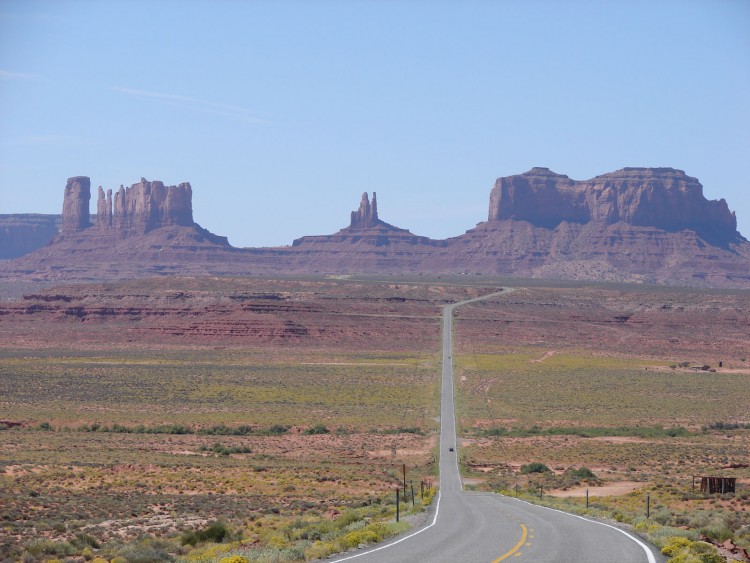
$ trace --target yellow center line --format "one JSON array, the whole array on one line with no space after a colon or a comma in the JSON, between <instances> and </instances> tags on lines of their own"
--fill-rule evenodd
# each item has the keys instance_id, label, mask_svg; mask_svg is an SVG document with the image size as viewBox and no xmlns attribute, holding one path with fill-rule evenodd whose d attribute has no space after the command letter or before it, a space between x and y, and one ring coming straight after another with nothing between
<instances>
[{"instance_id":1,"label":"yellow center line","mask_svg":"<svg viewBox=\"0 0 750 563\"><path fill-rule=\"evenodd\" d=\"M527 539L528 531L525 525L521 524L522 536L519 542L509 551L503 555L496 559L491 562L493 563L498 563L513 555L523 546Z\"/></svg>"}]
</instances>

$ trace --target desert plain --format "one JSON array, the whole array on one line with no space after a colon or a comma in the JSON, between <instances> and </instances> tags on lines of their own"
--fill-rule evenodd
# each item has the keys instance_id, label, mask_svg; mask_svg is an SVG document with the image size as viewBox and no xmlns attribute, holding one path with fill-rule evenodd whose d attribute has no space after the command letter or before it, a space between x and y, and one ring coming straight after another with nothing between
<instances>
[{"instance_id":1,"label":"desert plain","mask_svg":"<svg viewBox=\"0 0 750 563\"><path fill-rule=\"evenodd\" d=\"M419 523L435 491L442 306L511 287L515 289L457 309L454 327L459 458L467 487L518 495L628 524L657 543L674 533L750 549L750 294L746 291L497 279L483 276L343 277L332 278L169 278L60 286L34 290L0 305L0 560L219 560L235 555L258 561L312 560L387 537ZM736 493L709 495L694 488L694 475L735 477ZM416 497L401 503L401 522L395 523L395 490L405 479L416 486Z\"/></svg>"}]
</instances>

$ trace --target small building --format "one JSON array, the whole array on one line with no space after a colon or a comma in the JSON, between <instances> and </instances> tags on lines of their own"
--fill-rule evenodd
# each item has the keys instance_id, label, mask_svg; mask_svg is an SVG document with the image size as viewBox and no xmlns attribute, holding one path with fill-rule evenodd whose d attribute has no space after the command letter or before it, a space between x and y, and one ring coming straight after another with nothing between
<instances>
[{"instance_id":1,"label":"small building","mask_svg":"<svg viewBox=\"0 0 750 563\"><path fill-rule=\"evenodd\" d=\"M717 494L734 493L736 485L736 477L699 476L693 476L693 490L695 487L695 481L698 477L700 480L700 493Z\"/></svg>"}]
</instances>

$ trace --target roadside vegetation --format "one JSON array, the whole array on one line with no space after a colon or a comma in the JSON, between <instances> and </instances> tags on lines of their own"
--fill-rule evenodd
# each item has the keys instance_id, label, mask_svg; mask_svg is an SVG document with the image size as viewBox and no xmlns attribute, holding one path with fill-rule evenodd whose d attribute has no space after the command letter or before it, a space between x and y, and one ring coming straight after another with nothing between
<instances>
[{"instance_id":1,"label":"roadside vegetation","mask_svg":"<svg viewBox=\"0 0 750 563\"><path fill-rule=\"evenodd\" d=\"M515 303L496 301L481 311L478 307L460 311L456 331L460 354L456 354L458 413L462 436L460 452L463 471L474 488L497 491L554 507L630 525L678 562L722 561L744 549L750 551L750 429L746 397L750 396L750 370L746 352L747 340L737 316L747 315L748 304L735 296L699 296L686 291L669 295L669 308L659 301L666 297L634 290L630 293L593 289L514 293ZM736 478L736 493L710 495L700 492L700 475ZM638 324L627 324L637 310Z\"/></svg>"},{"instance_id":2,"label":"roadside vegetation","mask_svg":"<svg viewBox=\"0 0 750 563\"><path fill-rule=\"evenodd\" d=\"M232 554L250 561L300 561L375 542L406 529L409 520L395 523L395 489L401 482L403 464L416 487L414 506L402 502L402 516L419 513L433 495L426 489L423 502L420 483L434 479L433 449L439 391L434 376L437 354L329 354L295 351L296 358L238 350L181 351L110 355L8 354L0 361L0 386L10 414L0 427L0 558L45 561L79 557L123 561L217 561Z\"/></svg>"},{"instance_id":3,"label":"roadside vegetation","mask_svg":"<svg viewBox=\"0 0 750 563\"><path fill-rule=\"evenodd\" d=\"M477 370L472 357L460 357L462 379L461 410L475 415L460 417L465 426L461 458L464 471L476 488L497 491L573 512L628 524L677 561L725 561L720 552L726 542L725 556L740 549L750 550L750 436L741 397L750 396L750 377L724 376L717 384L730 379L734 397L704 398L707 375L688 372L679 374L634 368L628 359L622 363L616 358L589 358L595 368L588 367L589 359L582 352L576 362L567 356L547 358L544 368L529 360L540 355L528 353L526 362L499 376L502 357L484 358L486 368ZM721 495L700 493L700 480L693 481L694 475L735 477L737 492ZM530 387L541 400L534 402L520 396ZM649 417L640 418L642 410L649 409ZM589 508L584 498L588 489ZM522 413L517 403L525 403Z\"/></svg>"},{"instance_id":4,"label":"roadside vegetation","mask_svg":"<svg viewBox=\"0 0 750 563\"><path fill-rule=\"evenodd\" d=\"M265 514L259 512L251 513L239 523L233 525L221 520L210 521L178 531L144 533L133 539L111 538L102 541L90 533L77 531L73 528L64 540L33 540L25 546L22 557L27 561L53 561L76 557L97 562L113 561L117 563L170 561L239 563L246 562L292 562L324 558L335 553L373 544L406 530L410 527L408 520L421 512L432 502L434 490L430 490L424 499L417 497L414 504L401 502L400 509L403 520L395 521L395 500L389 499L374 500L361 506L348 507L333 517L311 511L293 518L280 515L278 510ZM67 527L60 523L59 528Z\"/></svg>"},{"instance_id":5,"label":"roadside vegetation","mask_svg":"<svg viewBox=\"0 0 750 563\"><path fill-rule=\"evenodd\" d=\"M585 498L560 498L540 493L538 486L532 485L521 489L503 490L497 491L510 496L516 496L528 501L585 516L627 525L650 541L675 563L723 563L731 551L724 546L731 546L734 551L746 545L750 539L748 512L742 510L750 498L749 493L721 495L694 494L685 492L681 487L664 484L646 486L636 491L621 496L591 497L587 508ZM650 505L650 514L646 515L647 497Z\"/></svg>"},{"instance_id":6,"label":"roadside vegetation","mask_svg":"<svg viewBox=\"0 0 750 563\"><path fill-rule=\"evenodd\" d=\"M439 306L483 292L427 284L245 280L174 280L180 295L159 280L70 289L75 298L99 311L125 303L138 305L123 318L19 315L0 348L0 519L0 559L27 561L199 561L231 563L308 560L378 541L404 529L432 499L433 490L400 507L406 521L394 524L395 488L403 483L402 466L415 484L434 480L439 388ZM472 488L497 491L634 526L678 562L713 561L716 541L749 548L750 425L746 397L750 396L750 356L747 349L748 303L745 295L667 289L566 288L522 290L458 310L455 328L460 462ZM692 476L719 474L738 478L734 495L707 495L693 490Z\"/></svg>"}]
</instances>

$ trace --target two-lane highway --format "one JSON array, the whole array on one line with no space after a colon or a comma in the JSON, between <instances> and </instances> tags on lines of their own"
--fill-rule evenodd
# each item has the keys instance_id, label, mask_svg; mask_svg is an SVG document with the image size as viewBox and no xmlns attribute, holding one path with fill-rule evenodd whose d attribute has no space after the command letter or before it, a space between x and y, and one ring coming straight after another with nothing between
<instances>
[{"instance_id":1,"label":"two-lane highway","mask_svg":"<svg viewBox=\"0 0 750 563\"><path fill-rule=\"evenodd\" d=\"M374 548L343 555L335 561L406 563L424 562L431 563L494 563L505 560L565 563L632 563L653 563L664 560L652 546L618 528L496 494L463 491L458 464L459 447L456 441L456 426L454 400L452 321L455 307L490 297L489 295L444 307L443 337L440 450L439 459L439 491L433 516L425 526ZM504 288L502 294L510 293L512 288Z\"/></svg>"}]
</instances>

